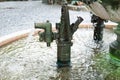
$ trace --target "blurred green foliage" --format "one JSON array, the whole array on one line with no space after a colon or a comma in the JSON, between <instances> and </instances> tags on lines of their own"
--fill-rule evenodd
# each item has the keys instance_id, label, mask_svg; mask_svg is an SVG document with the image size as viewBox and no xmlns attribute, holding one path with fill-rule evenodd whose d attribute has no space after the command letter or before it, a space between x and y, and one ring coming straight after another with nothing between
<instances>
[{"instance_id":1,"label":"blurred green foliage","mask_svg":"<svg viewBox=\"0 0 120 80\"><path fill-rule=\"evenodd\" d=\"M104 4L102 5L109 5L113 8L111 9L115 9L114 10L119 8L120 6L120 0L102 0L100 1Z\"/></svg>"}]
</instances>

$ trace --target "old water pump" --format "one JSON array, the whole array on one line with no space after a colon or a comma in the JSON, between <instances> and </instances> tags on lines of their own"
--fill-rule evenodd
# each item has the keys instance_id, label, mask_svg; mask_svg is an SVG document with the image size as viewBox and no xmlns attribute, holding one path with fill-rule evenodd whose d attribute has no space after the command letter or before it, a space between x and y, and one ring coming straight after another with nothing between
<instances>
[{"instance_id":1,"label":"old water pump","mask_svg":"<svg viewBox=\"0 0 120 80\"><path fill-rule=\"evenodd\" d=\"M71 48L72 44L71 39L72 41L72 36L74 33L78 28L78 25L84 20L80 17L78 17L77 21L74 23L73 23L70 25L69 13L67 4L63 4L62 6L61 13L61 19L60 23L56 23L56 26L57 32L52 32L52 24L48 21L45 23L35 23L35 28L44 29L44 32L40 33L39 32L40 41L45 41L47 44L47 46L50 46L50 43L54 40L58 41L57 42L57 63L58 67L61 67L70 66L71 60L70 61L71 57Z\"/></svg>"}]
</instances>

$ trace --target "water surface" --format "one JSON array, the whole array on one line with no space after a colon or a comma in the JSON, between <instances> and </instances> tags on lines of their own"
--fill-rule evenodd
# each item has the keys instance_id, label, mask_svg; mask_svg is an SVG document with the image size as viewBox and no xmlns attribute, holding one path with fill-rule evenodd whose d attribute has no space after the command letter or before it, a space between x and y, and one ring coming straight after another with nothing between
<instances>
[{"instance_id":1,"label":"water surface","mask_svg":"<svg viewBox=\"0 0 120 80\"><path fill-rule=\"evenodd\" d=\"M12 43L12 44L0 48L0 80L120 80L120 67L117 67L111 64L110 65L109 58L109 51L108 53L109 48L109 44L116 39L116 35L113 32L113 30L109 30L105 29L104 32L104 36L103 41L105 41L101 44L98 44L94 43L92 36L93 36L93 29L89 28L85 29L81 28L76 31L73 37L73 45L71 51L71 63L72 67L67 67L58 69L56 66L57 52L56 50L57 46L55 40L51 45L51 47L46 47L46 43L42 42L39 42L39 37L37 36L29 38L22 39Z\"/></svg>"}]
</instances>

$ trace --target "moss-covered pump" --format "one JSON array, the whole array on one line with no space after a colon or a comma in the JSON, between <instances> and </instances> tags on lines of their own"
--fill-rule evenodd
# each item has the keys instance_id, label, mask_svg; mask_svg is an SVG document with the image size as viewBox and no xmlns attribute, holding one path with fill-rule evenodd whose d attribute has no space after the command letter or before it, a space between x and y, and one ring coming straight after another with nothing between
<instances>
[{"instance_id":1,"label":"moss-covered pump","mask_svg":"<svg viewBox=\"0 0 120 80\"><path fill-rule=\"evenodd\" d=\"M35 28L43 29L46 30L42 33L39 33L40 39L40 41L44 41L47 42L47 46L50 46L50 43L54 40L58 41L57 42L57 63L58 67L70 66L70 64L71 60L70 62L71 56L70 58L71 51L72 41L71 43L72 37L72 36L77 29L79 24L84 20L80 17L78 17L77 21L74 23L73 23L70 25L69 13L67 4L63 4L62 6L61 13L61 19L60 23L56 23L56 26L57 32L52 32L52 25L51 23L47 21L46 23L41 23L43 24L39 23L35 23Z\"/></svg>"}]
</instances>

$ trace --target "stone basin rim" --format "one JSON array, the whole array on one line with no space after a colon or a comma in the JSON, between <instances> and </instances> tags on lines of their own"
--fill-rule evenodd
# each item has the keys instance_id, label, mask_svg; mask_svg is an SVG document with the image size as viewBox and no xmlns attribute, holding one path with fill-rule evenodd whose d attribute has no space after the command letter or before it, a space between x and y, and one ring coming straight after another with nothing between
<instances>
[{"instance_id":1,"label":"stone basin rim","mask_svg":"<svg viewBox=\"0 0 120 80\"><path fill-rule=\"evenodd\" d=\"M4 46L5 45L9 44L20 39L27 37L30 33L32 29L26 29L28 30L24 30L12 33L4 36L0 37L0 47ZM92 23L83 23L79 25L79 28L92 28L92 26L93 28ZM110 29L112 29L117 26L117 24L109 23L105 23L105 28ZM40 31L42 31L42 29L35 29L33 35L32 33L33 37L35 35ZM55 31L56 31L55 27L54 26L52 30Z\"/></svg>"}]
</instances>

